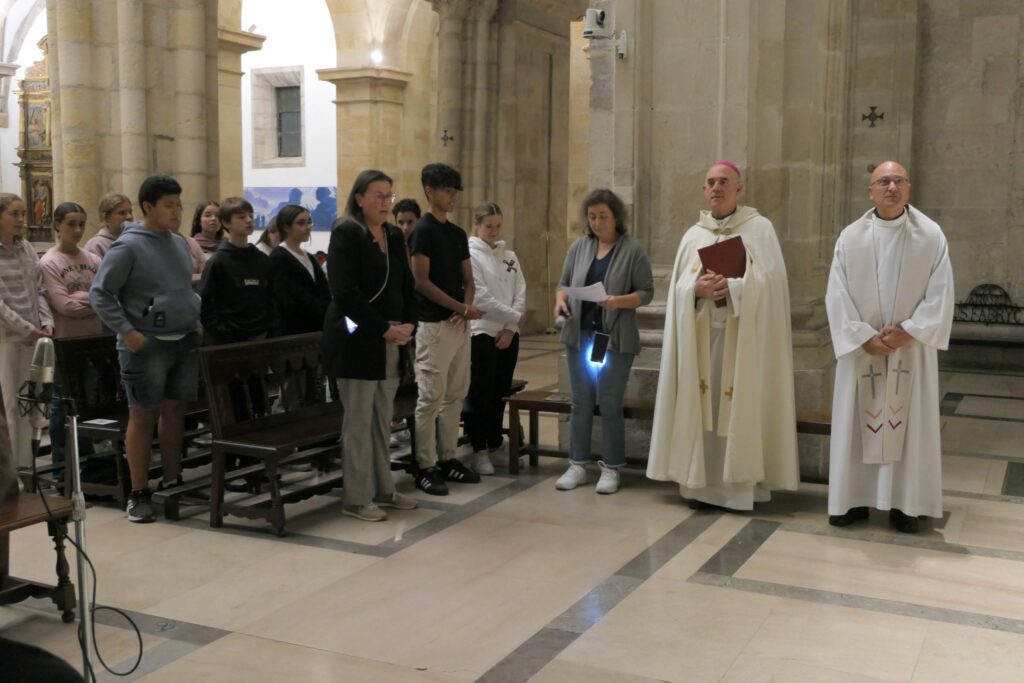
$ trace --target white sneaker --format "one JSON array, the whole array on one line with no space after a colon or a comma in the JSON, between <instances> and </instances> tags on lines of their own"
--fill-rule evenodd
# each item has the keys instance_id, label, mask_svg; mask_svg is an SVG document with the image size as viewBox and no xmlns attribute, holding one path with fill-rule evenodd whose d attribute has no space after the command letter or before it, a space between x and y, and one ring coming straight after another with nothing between
<instances>
[{"instance_id":1,"label":"white sneaker","mask_svg":"<svg viewBox=\"0 0 1024 683\"><path fill-rule=\"evenodd\" d=\"M596 486L596 492L600 494L611 494L617 492L619 485L619 473L617 469L610 468L604 465L604 463L600 463L601 471L600 478Z\"/></svg>"},{"instance_id":2,"label":"white sneaker","mask_svg":"<svg viewBox=\"0 0 1024 683\"><path fill-rule=\"evenodd\" d=\"M556 481L556 489L561 490L571 490L587 482L588 477L586 469L582 466L571 462L566 472Z\"/></svg>"},{"instance_id":3,"label":"white sneaker","mask_svg":"<svg viewBox=\"0 0 1024 683\"><path fill-rule=\"evenodd\" d=\"M473 454L473 469L477 474L484 475L493 475L495 471L493 464L487 451L478 451Z\"/></svg>"}]
</instances>

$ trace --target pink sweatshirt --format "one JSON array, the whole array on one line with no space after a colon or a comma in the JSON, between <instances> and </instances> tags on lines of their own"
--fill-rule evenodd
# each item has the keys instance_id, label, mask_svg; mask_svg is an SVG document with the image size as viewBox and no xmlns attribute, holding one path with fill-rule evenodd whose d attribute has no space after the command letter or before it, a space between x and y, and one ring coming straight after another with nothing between
<instances>
[{"instance_id":1,"label":"pink sweatshirt","mask_svg":"<svg viewBox=\"0 0 1024 683\"><path fill-rule=\"evenodd\" d=\"M54 336L60 338L101 334L104 330L100 319L93 311L89 302L89 290L100 264L100 257L83 249L73 256L62 252L55 246L47 251L40 260L43 281L54 317L55 332Z\"/></svg>"}]
</instances>

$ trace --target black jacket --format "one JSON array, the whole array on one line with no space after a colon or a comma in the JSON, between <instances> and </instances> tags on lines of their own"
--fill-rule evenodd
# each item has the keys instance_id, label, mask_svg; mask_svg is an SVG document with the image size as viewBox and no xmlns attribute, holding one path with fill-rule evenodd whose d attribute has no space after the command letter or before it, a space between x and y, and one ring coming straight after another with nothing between
<instances>
[{"instance_id":1,"label":"black jacket","mask_svg":"<svg viewBox=\"0 0 1024 683\"><path fill-rule=\"evenodd\" d=\"M207 262L203 272L199 288L199 294L202 300L200 317L208 343L220 344L245 341L269 333L272 320L270 301L269 259L253 245L239 248L224 240Z\"/></svg>"},{"instance_id":2,"label":"black jacket","mask_svg":"<svg viewBox=\"0 0 1024 683\"><path fill-rule=\"evenodd\" d=\"M274 312L274 336L279 336L315 332L323 329L324 317L331 300L331 294L326 277L320 265L312 255L307 255L313 266L313 277L284 246L279 245L269 255L271 287Z\"/></svg>"},{"instance_id":3,"label":"black jacket","mask_svg":"<svg viewBox=\"0 0 1024 683\"><path fill-rule=\"evenodd\" d=\"M387 296L382 295L371 303L370 299L381 289L386 273L380 251L368 230L352 220L344 220L333 227L328 254L328 278L333 301L328 309L324 326L323 357L325 366L331 375L343 378L373 380L385 380L386 341L383 336L392 320L415 324L413 278L409 265L406 245L402 232L393 225L385 224L390 265L389 284L400 288L401 303L396 310L388 310ZM351 333L345 321L346 316L358 327Z\"/></svg>"}]
</instances>

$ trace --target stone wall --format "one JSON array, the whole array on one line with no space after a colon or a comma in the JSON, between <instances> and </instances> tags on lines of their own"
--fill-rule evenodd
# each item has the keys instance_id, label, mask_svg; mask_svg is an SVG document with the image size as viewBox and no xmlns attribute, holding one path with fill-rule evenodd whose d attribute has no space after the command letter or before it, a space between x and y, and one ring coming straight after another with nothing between
<instances>
[{"instance_id":1,"label":"stone wall","mask_svg":"<svg viewBox=\"0 0 1024 683\"><path fill-rule=\"evenodd\" d=\"M1024 78L1024 2L979 0L968 2L922 0L918 14L918 75L911 174L913 181L912 201L939 222L949 240L958 300L962 300L977 284L990 283L1002 286L1018 304L1024 304L1024 113L1021 83Z\"/></svg>"}]
</instances>

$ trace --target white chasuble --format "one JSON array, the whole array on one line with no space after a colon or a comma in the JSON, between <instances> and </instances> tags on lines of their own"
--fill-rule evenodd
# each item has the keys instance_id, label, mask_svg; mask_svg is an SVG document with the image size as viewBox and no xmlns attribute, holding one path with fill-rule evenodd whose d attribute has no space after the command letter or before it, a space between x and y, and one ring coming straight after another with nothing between
<instances>
[{"instance_id":1,"label":"white chasuble","mask_svg":"<svg viewBox=\"0 0 1024 683\"><path fill-rule=\"evenodd\" d=\"M953 283L946 242L938 225L909 205L902 216L892 221L880 220L871 211L843 231L837 242L825 301L837 360L830 452L829 515L843 514L853 507L897 508L909 515L941 516L941 451L939 436L937 349L947 348L953 312ZM914 340L889 356L871 356L860 347L888 324L900 325Z\"/></svg>"},{"instance_id":2,"label":"white chasuble","mask_svg":"<svg viewBox=\"0 0 1024 683\"><path fill-rule=\"evenodd\" d=\"M717 222L707 211L684 235L676 255L669 291L661 363L647 473L651 479L678 481L682 495L736 509L749 509L772 489L796 490L798 483L788 285L781 251L771 223L750 207L740 207L728 218ZM740 235L747 252L746 276L729 281L728 306L721 308L695 297L695 285L702 269L697 249Z\"/></svg>"}]
</instances>

